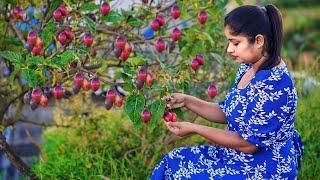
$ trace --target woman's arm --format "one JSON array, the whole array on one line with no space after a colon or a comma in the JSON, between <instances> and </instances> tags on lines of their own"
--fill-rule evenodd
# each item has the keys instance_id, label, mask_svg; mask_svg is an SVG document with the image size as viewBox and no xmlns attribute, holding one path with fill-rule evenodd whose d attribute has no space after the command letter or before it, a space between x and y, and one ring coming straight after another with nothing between
<instances>
[{"instance_id":1,"label":"woman's arm","mask_svg":"<svg viewBox=\"0 0 320 180\"><path fill-rule=\"evenodd\" d=\"M193 124L193 130L195 133L200 135L214 143L222 146L231 148L246 153L253 153L257 151L258 147L242 138L242 137L235 132L216 128L206 126L197 124Z\"/></svg>"},{"instance_id":2,"label":"woman's arm","mask_svg":"<svg viewBox=\"0 0 320 180\"><path fill-rule=\"evenodd\" d=\"M169 130L179 136L183 136L196 133L209 140L215 144L217 144L221 146L228 147L246 153L252 153L256 152L258 149L257 145L252 144L244 139L239 135L235 132L210 127L202 125L192 123L188 122L167 122L166 124Z\"/></svg>"},{"instance_id":3,"label":"woman's arm","mask_svg":"<svg viewBox=\"0 0 320 180\"><path fill-rule=\"evenodd\" d=\"M193 96L187 95L186 94L185 101L185 107L190 110L197 114L203 118L213 122L225 124L227 124L227 122L225 114L222 110L220 106L216 103L211 103L200 99Z\"/></svg>"}]
</instances>

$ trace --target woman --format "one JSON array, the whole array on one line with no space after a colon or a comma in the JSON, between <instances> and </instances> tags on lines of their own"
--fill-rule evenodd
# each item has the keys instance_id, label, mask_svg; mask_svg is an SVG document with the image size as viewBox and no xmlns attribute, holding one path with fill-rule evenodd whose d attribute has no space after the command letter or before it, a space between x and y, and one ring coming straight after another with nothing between
<instances>
[{"instance_id":1,"label":"woman","mask_svg":"<svg viewBox=\"0 0 320 180\"><path fill-rule=\"evenodd\" d=\"M294 121L297 103L297 93L287 67L280 56L283 36L281 14L275 6L269 5L264 7L252 6L242 6L231 11L225 18L224 28L225 34L229 42L227 50L233 60L241 64L237 74L235 83L229 91L224 101L219 103L210 103L189 95L178 93L174 93L171 97L166 99L168 108L175 108L183 106L206 119L218 123L228 123L228 129L224 130L187 122L170 122L166 123L169 130L179 136L194 134L202 136L215 144L215 146L204 146L184 147L176 149L167 154L155 168L150 179L256 179L296 179L298 169L300 165L303 148L300 136L294 128Z\"/></svg>"}]
</instances>

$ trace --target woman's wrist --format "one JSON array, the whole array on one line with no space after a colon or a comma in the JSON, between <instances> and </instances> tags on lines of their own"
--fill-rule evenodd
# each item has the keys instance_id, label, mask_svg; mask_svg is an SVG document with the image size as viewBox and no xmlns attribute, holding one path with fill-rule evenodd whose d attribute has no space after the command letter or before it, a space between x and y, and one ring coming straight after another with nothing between
<instances>
[{"instance_id":1,"label":"woman's wrist","mask_svg":"<svg viewBox=\"0 0 320 180\"><path fill-rule=\"evenodd\" d=\"M198 124L192 123L190 121L190 130L193 134L197 134L198 130L197 132L198 129L197 126L198 128Z\"/></svg>"},{"instance_id":2,"label":"woman's wrist","mask_svg":"<svg viewBox=\"0 0 320 180\"><path fill-rule=\"evenodd\" d=\"M184 105L187 109L190 103L191 97L191 96L186 94L184 96Z\"/></svg>"}]
</instances>

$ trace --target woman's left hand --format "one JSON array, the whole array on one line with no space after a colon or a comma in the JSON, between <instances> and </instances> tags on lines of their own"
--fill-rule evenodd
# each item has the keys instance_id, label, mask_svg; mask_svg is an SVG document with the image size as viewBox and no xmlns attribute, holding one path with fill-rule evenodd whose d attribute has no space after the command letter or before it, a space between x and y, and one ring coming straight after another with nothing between
<instances>
[{"instance_id":1,"label":"woman's left hand","mask_svg":"<svg viewBox=\"0 0 320 180\"><path fill-rule=\"evenodd\" d=\"M178 136L182 137L190 134L195 133L194 126L196 124L194 124L190 122L166 122L166 124L168 128L170 131Z\"/></svg>"}]
</instances>

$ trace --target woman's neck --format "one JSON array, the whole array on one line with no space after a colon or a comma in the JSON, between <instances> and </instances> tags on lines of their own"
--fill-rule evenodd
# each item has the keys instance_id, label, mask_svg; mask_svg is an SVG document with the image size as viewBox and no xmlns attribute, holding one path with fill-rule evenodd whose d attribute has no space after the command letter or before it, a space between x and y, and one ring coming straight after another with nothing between
<instances>
[{"instance_id":1,"label":"woman's neck","mask_svg":"<svg viewBox=\"0 0 320 180\"><path fill-rule=\"evenodd\" d=\"M262 56L259 60L253 63L252 62L252 67L255 72L257 72L259 68L267 58L266 56Z\"/></svg>"}]
</instances>

